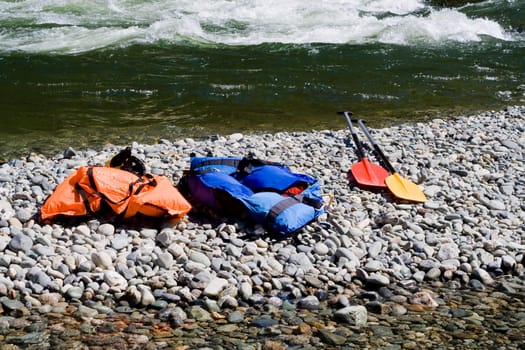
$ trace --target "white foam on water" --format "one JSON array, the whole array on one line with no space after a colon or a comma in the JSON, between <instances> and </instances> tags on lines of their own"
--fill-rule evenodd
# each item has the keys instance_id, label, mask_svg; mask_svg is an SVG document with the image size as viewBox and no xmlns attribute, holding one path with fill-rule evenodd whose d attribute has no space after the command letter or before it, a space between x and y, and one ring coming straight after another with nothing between
<instances>
[{"instance_id":1,"label":"white foam on water","mask_svg":"<svg viewBox=\"0 0 525 350\"><path fill-rule=\"evenodd\" d=\"M155 43L161 41L171 43L183 42L196 44L255 45L266 43L306 44L311 43L382 43L406 45L421 44L439 44L449 42L474 42L489 37L501 40L514 40L511 34L495 21L481 18L470 18L458 9L433 9L423 0L237 0L172 0L150 1L128 0L30 0L22 2L0 2L0 47L0 51L48 52L57 53L77 53L109 47L127 46L139 43Z\"/></svg>"},{"instance_id":2,"label":"white foam on water","mask_svg":"<svg viewBox=\"0 0 525 350\"><path fill-rule=\"evenodd\" d=\"M401 99L397 96L380 94L374 94L360 93L356 93L358 94L353 94L359 96L363 99L366 100L378 100L391 101L397 100Z\"/></svg>"},{"instance_id":3,"label":"white foam on water","mask_svg":"<svg viewBox=\"0 0 525 350\"><path fill-rule=\"evenodd\" d=\"M377 1L357 1L359 4L359 9L363 11L372 12L384 13L388 12L399 15L409 14L415 11L420 10L427 6L421 1L415 0L406 0L402 1L396 0L379 0Z\"/></svg>"},{"instance_id":4,"label":"white foam on water","mask_svg":"<svg viewBox=\"0 0 525 350\"><path fill-rule=\"evenodd\" d=\"M60 28L44 29L38 32L16 38L16 45L15 50L29 52L48 52L73 54L77 53L90 51L110 46L114 46L120 44L125 45L138 39L141 35L142 30L138 28L134 27L114 29L103 28L90 29L74 26L69 26ZM9 40L6 40L5 44L0 44L1 49ZM0 41L3 41L2 35L0 35Z\"/></svg>"},{"instance_id":5,"label":"white foam on water","mask_svg":"<svg viewBox=\"0 0 525 350\"><path fill-rule=\"evenodd\" d=\"M511 38L498 23L485 19L470 19L464 14L453 10L445 9L438 11L432 11L429 16L425 17L410 15L402 18L398 17L392 17L385 20L387 24L378 34L378 41L385 43L407 44L415 42L427 42L434 43L455 41L453 42L474 42L481 41L484 36L490 37L502 40L511 40Z\"/></svg>"}]
</instances>

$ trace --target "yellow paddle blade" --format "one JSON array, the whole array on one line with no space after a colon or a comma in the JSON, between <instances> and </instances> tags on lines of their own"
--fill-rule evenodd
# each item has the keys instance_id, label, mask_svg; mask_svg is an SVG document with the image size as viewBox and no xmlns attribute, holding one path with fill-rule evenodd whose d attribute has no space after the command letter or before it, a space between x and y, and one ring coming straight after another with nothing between
<instances>
[{"instance_id":1,"label":"yellow paddle blade","mask_svg":"<svg viewBox=\"0 0 525 350\"><path fill-rule=\"evenodd\" d=\"M396 197L407 200L417 202L426 202L427 200L425 195L418 185L409 180L402 177L397 173L394 173L386 178L385 181L389 189Z\"/></svg>"}]
</instances>

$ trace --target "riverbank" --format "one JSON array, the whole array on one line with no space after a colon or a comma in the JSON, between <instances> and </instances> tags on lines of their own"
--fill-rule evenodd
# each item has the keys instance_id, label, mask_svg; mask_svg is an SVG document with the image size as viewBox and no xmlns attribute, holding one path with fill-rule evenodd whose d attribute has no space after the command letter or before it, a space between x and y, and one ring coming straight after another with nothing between
<instances>
[{"instance_id":1,"label":"riverbank","mask_svg":"<svg viewBox=\"0 0 525 350\"><path fill-rule=\"evenodd\" d=\"M32 218L44 200L69 173L81 165L102 164L120 148L109 146L100 152L67 150L64 154L50 158L39 155L13 160L0 166L0 289L2 312L0 327L4 345L37 348L62 346L80 348L179 348L307 348L330 347L450 348L495 347L519 348L525 341L518 328L523 327L525 231L523 163L525 143L525 107L510 107L505 110L449 120L434 120L428 123L408 124L378 130L374 135L400 174L421 185L429 199L425 204L398 203L386 193L363 190L349 182L347 171L356 160L347 130L272 134L255 136L236 134L197 142L193 140L162 141L154 145L133 145L152 173L166 175L176 183L188 165L189 154L244 155L252 151L256 157L283 161L294 170L318 177L324 192L334 197L328 214L292 238L278 241L245 238L258 229L238 222L220 224L189 216L182 222L157 228L117 227L94 220L71 227L38 224Z\"/></svg>"}]
</instances>

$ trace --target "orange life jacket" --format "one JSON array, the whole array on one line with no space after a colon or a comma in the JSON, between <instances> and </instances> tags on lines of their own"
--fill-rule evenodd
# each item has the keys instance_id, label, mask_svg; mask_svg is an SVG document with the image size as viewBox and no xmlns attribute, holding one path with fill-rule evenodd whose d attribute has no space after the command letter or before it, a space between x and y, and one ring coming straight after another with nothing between
<instances>
[{"instance_id":1,"label":"orange life jacket","mask_svg":"<svg viewBox=\"0 0 525 350\"><path fill-rule=\"evenodd\" d=\"M95 166L84 166L79 168L62 182L45 202L41 208L41 220L53 219L59 216L81 216L91 214L96 214L102 209L104 204L108 206L115 215L119 215L125 219L140 214L151 217L162 217L181 218L191 210L191 206L166 177L150 174L139 176L130 172L114 168Z\"/></svg>"}]
</instances>

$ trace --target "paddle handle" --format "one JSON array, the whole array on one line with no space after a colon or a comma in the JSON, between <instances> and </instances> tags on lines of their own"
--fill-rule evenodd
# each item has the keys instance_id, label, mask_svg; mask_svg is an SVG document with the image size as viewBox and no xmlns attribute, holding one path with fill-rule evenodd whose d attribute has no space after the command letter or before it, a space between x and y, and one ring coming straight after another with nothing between
<instances>
[{"instance_id":1,"label":"paddle handle","mask_svg":"<svg viewBox=\"0 0 525 350\"><path fill-rule=\"evenodd\" d=\"M372 145L377 154L381 159L388 171L393 174L397 172L395 170L393 167L386 156L379 147L377 143L371 135L368 130L364 124L362 119L358 119L358 124L361 129Z\"/></svg>"},{"instance_id":2,"label":"paddle handle","mask_svg":"<svg viewBox=\"0 0 525 350\"><path fill-rule=\"evenodd\" d=\"M342 111L344 112L339 112L344 115L346 121L350 131L353 140L357 148L357 153L358 159L359 161L364 158L364 152L362 144L359 139L357 134L352 125L351 118L350 120L350 115L353 113L348 111Z\"/></svg>"}]
</instances>

